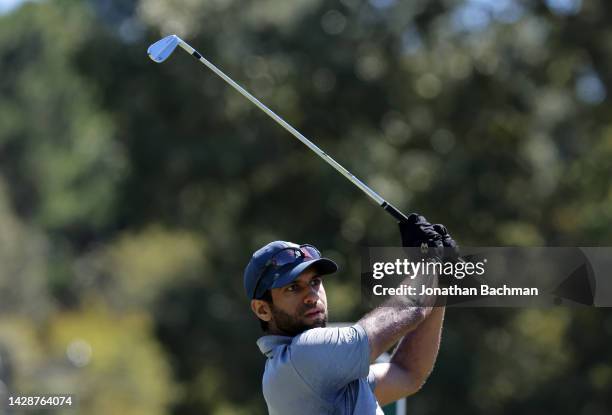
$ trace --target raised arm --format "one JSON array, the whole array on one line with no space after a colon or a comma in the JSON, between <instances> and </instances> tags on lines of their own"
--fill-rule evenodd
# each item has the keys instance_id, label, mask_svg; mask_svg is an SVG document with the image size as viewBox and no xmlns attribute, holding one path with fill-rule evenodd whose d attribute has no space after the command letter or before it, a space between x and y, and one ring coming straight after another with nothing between
<instances>
[{"instance_id":1,"label":"raised arm","mask_svg":"<svg viewBox=\"0 0 612 415\"><path fill-rule=\"evenodd\" d=\"M428 298L424 307L404 306L390 302L366 315L359 323L365 330L369 338L370 348L370 357L372 361L398 341L400 341L389 363L376 364L371 366L376 382L375 393L381 406L416 392L425 382L432 370L439 350L444 313L444 307L433 307L436 298ZM415 246L425 243L429 246L449 248L453 254L457 255L457 246L443 225L430 225L423 216L410 214L408 223L401 223L402 245L406 247ZM436 284L435 278L430 283Z\"/></svg>"},{"instance_id":2,"label":"raised arm","mask_svg":"<svg viewBox=\"0 0 612 415\"><path fill-rule=\"evenodd\" d=\"M400 342L392 355L390 363L395 364L423 379L427 378L431 372L439 350L445 309L444 307L435 307L427 319L415 330L407 334Z\"/></svg>"},{"instance_id":3,"label":"raised arm","mask_svg":"<svg viewBox=\"0 0 612 415\"><path fill-rule=\"evenodd\" d=\"M415 307L415 302L405 298L392 298L376 309L366 315L358 322L365 330L368 336L371 349L370 358L372 362L380 355L389 349L405 335L415 329L419 324L425 320L432 310L427 304L434 304L436 298L422 299ZM436 250L442 250L446 247L455 249L456 245L443 225L432 225L423 216L413 213L408 216L408 221L399 223L402 246L407 247L419 247L424 244L432 248L435 257ZM430 283L435 284L435 278Z\"/></svg>"},{"instance_id":4,"label":"raised arm","mask_svg":"<svg viewBox=\"0 0 612 415\"><path fill-rule=\"evenodd\" d=\"M365 315L358 323L365 331L368 337L370 346L370 362L374 362L380 355L388 350L404 336L408 333L416 329L419 324L423 322L432 311L432 307L413 307L406 306L402 307L388 303Z\"/></svg>"},{"instance_id":5,"label":"raised arm","mask_svg":"<svg viewBox=\"0 0 612 415\"><path fill-rule=\"evenodd\" d=\"M390 362L372 365L371 369L374 373L376 381L375 394L381 406L415 393L424 385L432 370L439 351L444 313L444 307L436 307L424 322L415 329L403 337L392 356Z\"/></svg>"}]
</instances>

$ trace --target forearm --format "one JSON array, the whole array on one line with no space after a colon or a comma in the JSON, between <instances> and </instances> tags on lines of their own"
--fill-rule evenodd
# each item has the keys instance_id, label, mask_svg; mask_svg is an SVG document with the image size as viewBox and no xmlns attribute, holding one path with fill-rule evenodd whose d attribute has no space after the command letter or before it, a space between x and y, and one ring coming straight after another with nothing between
<instances>
[{"instance_id":1,"label":"forearm","mask_svg":"<svg viewBox=\"0 0 612 415\"><path fill-rule=\"evenodd\" d=\"M436 300L435 296L424 296L420 297L393 297L386 301L381 307L377 308L365 316L358 322L365 330L369 339L371 352L370 357L371 362L374 362L378 356L387 351L403 337L417 328L418 325L425 321L433 309ZM431 286L437 286L437 281L435 278L431 279L427 279L421 275L420 277L423 283L427 283Z\"/></svg>"},{"instance_id":2,"label":"forearm","mask_svg":"<svg viewBox=\"0 0 612 415\"><path fill-rule=\"evenodd\" d=\"M423 384L432 371L439 349L445 309L442 307L435 307L429 316L415 329L405 335L398 345L391 358L391 363L398 365L410 373L416 378L420 380L419 384Z\"/></svg>"},{"instance_id":3,"label":"forearm","mask_svg":"<svg viewBox=\"0 0 612 415\"><path fill-rule=\"evenodd\" d=\"M374 362L378 356L390 348L408 333L417 328L417 326L425 320L431 311L431 307L398 307L389 305L385 305L374 310L359 320L358 324L363 327L367 334L370 344L370 361Z\"/></svg>"}]
</instances>

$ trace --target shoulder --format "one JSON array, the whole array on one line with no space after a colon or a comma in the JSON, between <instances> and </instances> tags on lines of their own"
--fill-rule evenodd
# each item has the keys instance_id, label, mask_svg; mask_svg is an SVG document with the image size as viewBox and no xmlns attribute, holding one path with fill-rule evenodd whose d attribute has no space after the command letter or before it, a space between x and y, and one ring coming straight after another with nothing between
<instances>
[{"instance_id":1,"label":"shoulder","mask_svg":"<svg viewBox=\"0 0 612 415\"><path fill-rule=\"evenodd\" d=\"M356 324L355 325L346 327L338 327L314 328L306 331L294 337L292 341L292 345L298 348L312 346L327 346L340 345L344 344L348 345L360 343L368 341L366 331L360 326Z\"/></svg>"},{"instance_id":2,"label":"shoulder","mask_svg":"<svg viewBox=\"0 0 612 415\"><path fill-rule=\"evenodd\" d=\"M369 370L369 359L370 349L368 339L364 329L357 325L345 327L315 328L304 332L294 338L289 349L290 360L294 368L304 381L315 391L322 394L333 394L355 380L367 377Z\"/></svg>"}]
</instances>

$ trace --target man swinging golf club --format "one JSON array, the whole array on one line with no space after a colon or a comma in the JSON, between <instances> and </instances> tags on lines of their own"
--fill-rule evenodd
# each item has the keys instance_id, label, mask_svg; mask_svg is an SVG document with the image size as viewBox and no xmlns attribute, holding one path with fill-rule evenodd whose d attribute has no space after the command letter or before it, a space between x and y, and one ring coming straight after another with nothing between
<instances>
[{"instance_id":1,"label":"man swinging golf club","mask_svg":"<svg viewBox=\"0 0 612 415\"><path fill-rule=\"evenodd\" d=\"M365 415L383 414L381 406L413 394L421 388L432 370L439 347L444 311L444 307L379 307L367 314L352 326L327 328L327 299L322 276L336 272L338 268L334 262L322 256L314 246L274 241L256 251L245 269L244 282L246 292L251 301L251 309L259 319L265 334L256 343L267 358L263 380L263 392L270 415L354 414ZM422 216L413 214L399 224L403 246L450 247L456 250L456 244L442 225L432 225ZM372 364L376 358L399 341L389 363Z\"/></svg>"},{"instance_id":2,"label":"man swinging golf club","mask_svg":"<svg viewBox=\"0 0 612 415\"><path fill-rule=\"evenodd\" d=\"M334 273L338 269L334 261L324 258L314 246L274 241L255 252L244 273L244 284L253 311L260 320L266 335L258 340L258 346L268 358L263 381L264 395L271 415L304 414L382 414L381 406L416 392L423 384L431 371L438 351L444 311L443 307L380 307L369 313L351 327L339 328L326 328L327 314L327 302L322 276ZM414 214L406 216L261 102L229 77L178 36L169 35L152 44L147 51L150 58L157 63L164 62L178 46L207 67L281 126L357 187L395 219L399 221L403 247L415 247L425 245L436 248L449 247L456 249L455 243L442 225L431 225L424 217ZM389 363L371 364L380 355L399 341Z\"/></svg>"}]
</instances>

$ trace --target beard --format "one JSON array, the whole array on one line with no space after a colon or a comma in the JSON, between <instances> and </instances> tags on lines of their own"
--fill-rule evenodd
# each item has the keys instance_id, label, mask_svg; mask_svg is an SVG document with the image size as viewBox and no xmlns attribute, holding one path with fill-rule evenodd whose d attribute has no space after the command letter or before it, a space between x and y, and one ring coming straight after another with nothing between
<instances>
[{"instance_id":1,"label":"beard","mask_svg":"<svg viewBox=\"0 0 612 415\"><path fill-rule=\"evenodd\" d=\"M316 318L312 323L307 323L302 316L307 312L316 307L305 307L301 309L294 315L285 312L277 308L272 305L271 310L277 328L283 332L291 336L295 336L307 330L318 327L326 327L327 319L327 312L324 312L323 317Z\"/></svg>"}]
</instances>

